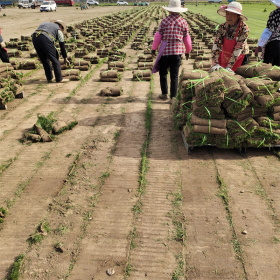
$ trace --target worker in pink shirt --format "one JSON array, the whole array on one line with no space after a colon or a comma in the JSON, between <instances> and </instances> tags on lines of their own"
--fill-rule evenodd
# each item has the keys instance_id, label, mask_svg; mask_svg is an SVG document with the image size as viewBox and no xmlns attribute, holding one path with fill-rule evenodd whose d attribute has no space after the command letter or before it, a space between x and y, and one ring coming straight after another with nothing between
<instances>
[{"instance_id":1,"label":"worker in pink shirt","mask_svg":"<svg viewBox=\"0 0 280 280\"><path fill-rule=\"evenodd\" d=\"M152 46L152 54L155 55L156 50L160 47L156 61L152 71L153 74L159 71L161 90L162 94L158 98L165 100L167 99L168 91L167 79L168 67L170 70L170 98L176 97L177 93L179 68L181 64L182 54L185 54L186 59L188 60L190 51L192 50L192 45L189 33L187 21L180 16L180 13L185 12L189 9L185 8L181 8L181 0L169 0L169 7L161 7L169 12L169 16L161 21L158 31L156 32Z\"/></svg>"}]
</instances>

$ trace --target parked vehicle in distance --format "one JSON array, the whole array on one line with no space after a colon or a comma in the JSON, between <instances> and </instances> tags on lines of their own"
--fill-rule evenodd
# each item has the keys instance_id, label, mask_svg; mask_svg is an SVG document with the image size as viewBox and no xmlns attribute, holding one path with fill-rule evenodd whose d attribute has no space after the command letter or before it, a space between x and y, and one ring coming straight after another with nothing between
<instances>
[{"instance_id":1,"label":"parked vehicle in distance","mask_svg":"<svg viewBox=\"0 0 280 280\"><path fill-rule=\"evenodd\" d=\"M37 1L33 0L19 0L18 7L18 8L22 9L20 8L30 8L35 9L35 8L40 6L40 5ZM42 3L44 1L41 1L41 5Z\"/></svg>"},{"instance_id":2,"label":"parked vehicle in distance","mask_svg":"<svg viewBox=\"0 0 280 280\"><path fill-rule=\"evenodd\" d=\"M128 5L128 2L122 0L118 0L117 3L117 5Z\"/></svg>"},{"instance_id":3,"label":"parked vehicle in distance","mask_svg":"<svg viewBox=\"0 0 280 280\"><path fill-rule=\"evenodd\" d=\"M132 5L137 6L149 6L150 4L150 2L144 2L138 1L140 2L136 2Z\"/></svg>"},{"instance_id":4,"label":"parked vehicle in distance","mask_svg":"<svg viewBox=\"0 0 280 280\"><path fill-rule=\"evenodd\" d=\"M58 5L73 6L74 6L74 0L55 0L55 3Z\"/></svg>"},{"instance_id":5,"label":"parked vehicle in distance","mask_svg":"<svg viewBox=\"0 0 280 280\"><path fill-rule=\"evenodd\" d=\"M99 2L97 0L87 0L86 4L90 6L91 5L97 5L95 6L99 5Z\"/></svg>"},{"instance_id":6,"label":"parked vehicle in distance","mask_svg":"<svg viewBox=\"0 0 280 280\"><path fill-rule=\"evenodd\" d=\"M27 0L19 0L18 7L20 9L25 8L29 8L29 1Z\"/></svg>"},{"instance_id":7,"label":"parked vehicle in distance","mask_svg":"<svg viewBox=\"0 0 280 280\"><path fill-rule=\"evenodd\" d=\"M213 3L221 3L223 1L221 0L208 0L208 3L212 4Z\"/></svg>"},{"instance_id":8,"label":"parked vehicle in distance","mask_svg":"<svg viewBox=\"0 0 280 280\"><path fill-rule=\"evenodd\" d=\"M7 6L12 5L12 1L3 1L1 0L0 2L1 8L3 8L4 10L5 6Z\"/></svg>"},{"instance_id":9,"label":"parked vehicle in distance","mask_svg":"<svg viewBox=\"0 0 280 280\"><path fill-rule=\"evenodd\" d=\"M46 11L47 12L56 11L57 7L56 3L53 1L44 1L40 7L40 12Z\"/></svg>"}]
</instances>

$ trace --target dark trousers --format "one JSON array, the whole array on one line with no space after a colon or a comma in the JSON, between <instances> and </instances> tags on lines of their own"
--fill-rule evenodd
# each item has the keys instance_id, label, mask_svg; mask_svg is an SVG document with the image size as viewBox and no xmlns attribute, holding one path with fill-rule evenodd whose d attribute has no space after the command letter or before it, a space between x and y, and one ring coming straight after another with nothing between
<instances>
[{"instance_id":1,"label":"dark trousers","mask_svg":"<svg viewBox=\"0 0 280 280\"><path fill-rule=\"evenodd\" d=\"M241 65L245 65L249 63L249 55L245 55L243 61Z\"/></svg>"},{"instance_id":2,"label":"dark trousers","mask_svg":"<svg viewBox=\"0 0 280 280\"><path fill-rule=\"evenodd\" d=\"M170 70L170 96L171 98L176 97L177 93L178 85L178 80L179 68L181 64L181 55L169 55L167 56L162 56L159 62L160 66L160 70L159 72L160 76L160 80L161 90L163 95L167 95L168 93L167 77L168 71L168 67Z\"/></svg>"},{"instance_id":3,"label":"dark trousers","mask_svg":"<svg viewBox=\"0 0 280 280\"><path fill-rule=\"evenodd\" d=\"M9 63L9 57L6 50L0 47L0 57L2 61L2 62L7 63Z\"/></svg>"},{"instance_id":4,"label":"dark trousers","mask_svg":"<svg viewBox=\"0 0 280 280\"><path fill-rule=\"evenodd\" d=\"M36 37L36 33L34 33L32 37L33 44L36 51L43 65L45 72L46 77L48 81L52 80L53 76L51 64L50 62L52 62L52 64L55 76L56 82L60 82L63 78L61 72L61 65L58 59L58 53L55 47L53 42L48 39L45 35L41 34Z\"/></svg>"},{"instance_id":5,"label":"dark trousers","mask_svg":"<svg viewBox=\"0 0 280 280\"><path fill-rule=\"evenodd\" d=\"M264 63L270 63L273 65L280 66L280 42L279 40L275 40L268 43L265 48L264 59Z\"/></svg>"}]
</instances>

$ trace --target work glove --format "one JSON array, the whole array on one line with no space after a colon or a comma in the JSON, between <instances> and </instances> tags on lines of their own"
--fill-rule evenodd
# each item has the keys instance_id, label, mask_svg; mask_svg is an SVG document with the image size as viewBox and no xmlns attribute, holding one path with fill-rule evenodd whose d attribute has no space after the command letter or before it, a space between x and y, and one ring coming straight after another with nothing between
<instances>
[{"instance_id":1,"label":"work glove","mask_svg":"<svg viewBox=\"0 0 280 280\"><path fill-rule=\"evenodd\" d=\"M185 57L187 61L189 58L189 53L185 53Z\"/></svg>"},{"instance_id":2,"label":"work glove","mask_svg":"<svg viewBox=\"0 0 280 280\"><path fill-rule=\"evenodd\" d=\"M219 69L224 68L218 64L214 65L210 70L210 72L218 71Z\"/></svg>"},{"instance_id":3,"label":"work glove","mask_svg":"<svg viewBox=\"0 0 280 280\"><path fill-rule=\"evenodd\" d=\"M235 74L235 72L229 67L227 67L224 69L231 73Z\"/></svg>"},{"instance_id":4,"label":"work glove","mask_svg":"<svg viewBox=\"0 0 280 280\"><path fill-rule=\"evenodd\" d=\"M255 57L259 56L258 55L258 53L262 51L262 47L258 46L255 50Z\"/></svg>"},{"instance_id":5,"label":"work glove","mask_svg":"<svg viewBox=\"0 0 280 280\"><path fill-rule=\"evenodd\" d=\"M64 60L65 64L70 65L70 60L69 62L68 58L64 58Z\"/></svg>"},{"instance_id":6,"label":"work glove","mask_svg":"<svg viewBox=\"0 0 280 280\"><path fill-rule=\"evenodd\" d=\"M6 46L5 42L3 40L0 44L1 48L5 48Z\"/></svg>"},{"instance_id":7,"label":"work glove","mask_svg":"<svg viewBox=\"0 0 280 280\"><path fill-rule=\"evenodd\" d=\"M151 53L153 57L156 56L156 50L152 50Z\"/></svg>"}]
</instances>

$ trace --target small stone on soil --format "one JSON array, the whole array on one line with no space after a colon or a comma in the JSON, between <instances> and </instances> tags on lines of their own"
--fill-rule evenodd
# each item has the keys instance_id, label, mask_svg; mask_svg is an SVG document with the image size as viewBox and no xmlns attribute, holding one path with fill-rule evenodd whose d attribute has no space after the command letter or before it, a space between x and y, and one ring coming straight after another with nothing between
<instances>
[{"instance_id":1,"label":"small stone on soil","mask_svg":"<svg viewBox=\"0 0 280 280\"><path fill-rule=\"evenodd\" d=\"M243 230L242 233L242 234L246 235L247 234L247 230Z\"/></svg>"},{"instance_id":2,"label":"small stone on soil","mask_svg":"<svg viewBox=\"0 0 280 280\"><path fill-rule=\"evenodd\" d=\"M115 272L116 271L112 268L110 268L106 271L107 275L109 275L110 276L114 274Z\"/></svg>"}]
</instances>

